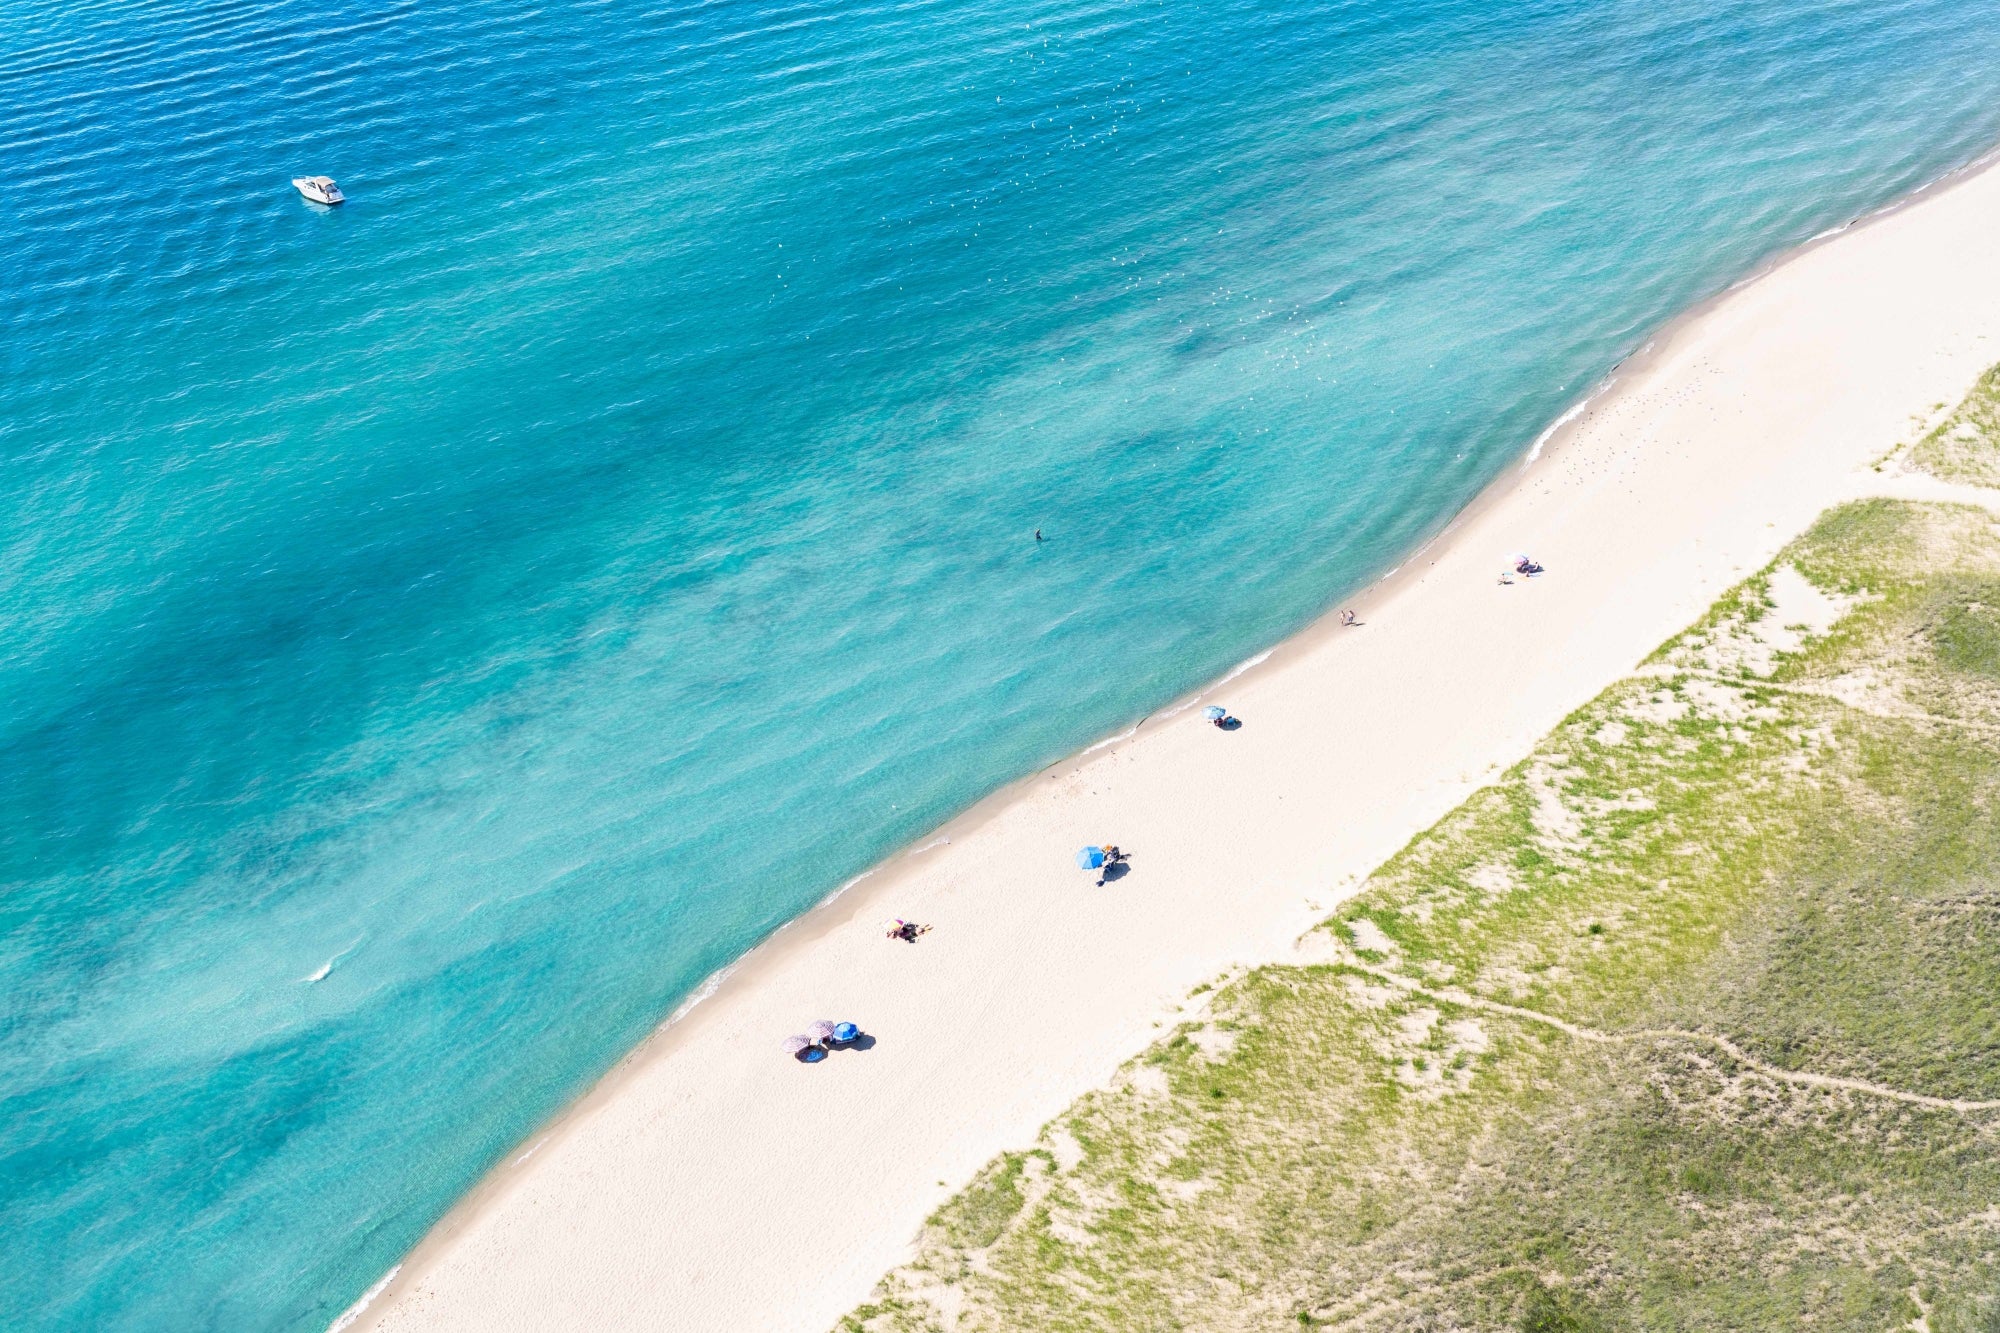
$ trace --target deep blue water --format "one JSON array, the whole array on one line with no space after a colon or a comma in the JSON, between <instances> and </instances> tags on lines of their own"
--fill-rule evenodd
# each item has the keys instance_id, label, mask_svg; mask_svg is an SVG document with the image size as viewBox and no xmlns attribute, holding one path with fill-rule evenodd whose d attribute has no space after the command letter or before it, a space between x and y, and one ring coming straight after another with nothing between
<instances>
[{"instance_id":1,"label":"deep blue water","mask_svg":"<svg viewBox=\"0 0 2000 1333\"><path fill-rule=\"evenodd\" d=\"M1772 252L1904 191L2000 140L2000 15L1964 0L1413 1L1049 0L509 4L491 0L0 0L0 1326L12 1329L315 1329L353 1300L495 1159L612 1062L708 973L866 865L1001 783L1109 731L1296 627L1434 530L1647 330ZM336 175L352 202L318 211L286 185L308 171Z\"/></svg>"}]
</instances>

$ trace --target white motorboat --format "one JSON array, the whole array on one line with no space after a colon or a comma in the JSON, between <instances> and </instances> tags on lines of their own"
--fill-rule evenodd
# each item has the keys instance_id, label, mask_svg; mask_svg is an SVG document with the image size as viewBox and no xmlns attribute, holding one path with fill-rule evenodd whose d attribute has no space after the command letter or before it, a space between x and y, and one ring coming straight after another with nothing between
<instances>
[{"instance_id":1,"label":"white motorboat","mask_svg":"<svg viewBox=\"0 0 2000 1333\"><path fill-rule=\"evenodd\" d=\"M325 176L313 176L293 179L292 183L302 196L313 202L324 205L335 205L344 202L345 197L332 178Z\"/></svg>"}]
</instances>

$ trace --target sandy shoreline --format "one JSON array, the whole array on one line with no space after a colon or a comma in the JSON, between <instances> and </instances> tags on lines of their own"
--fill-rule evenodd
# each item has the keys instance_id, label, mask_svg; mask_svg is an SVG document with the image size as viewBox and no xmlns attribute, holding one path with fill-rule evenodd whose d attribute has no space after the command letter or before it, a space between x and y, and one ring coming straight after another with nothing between
<instances>
[{"instance_id":1,"label":"sandy shoreline","mask_svg":"<svg viewBox=\"0 0 2000 1333\"><path fill-rule=\"evenodd\" d=\"M1001 791L768 940L495 1172L430 1234L349 1328L826 1328L901 1258L924 1215L997 1151L1029 1143L1041 1124L1146 1043L1195 985L1230 967L1281 957L1360 877L1770 556L1827 505L1880 483L1867 466L1911 434L1913 419L1956 401L2000 346L2000 172L1989 162L1887 212L1829 234L1679 320L1582 402L1528 467L1513 470L1392 575L1353 601L1367 624L1351 632L1324 621L1278 646L1231 682L1149 717L1136 730ZM878 1041L808 1069L785 1060L777 1041L815 1017L853 1018ZM1132 874L1100 890L1069 863L1076 845L1109 839L1134 852ZM1532 583L1496 585L1503 555L1531 550L1550 572ZM935 923L916 947L884 941L877 922L891 914ZM1194 702L1225 702L1247 725L1228 736L1200 724Z\"/></svg>"}]
</instances>

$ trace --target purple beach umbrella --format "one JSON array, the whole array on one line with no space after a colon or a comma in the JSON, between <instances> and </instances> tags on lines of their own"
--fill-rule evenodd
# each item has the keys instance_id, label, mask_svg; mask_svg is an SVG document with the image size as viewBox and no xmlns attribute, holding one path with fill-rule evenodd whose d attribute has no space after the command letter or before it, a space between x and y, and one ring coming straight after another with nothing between
<instances>
[{"instance_id":1,"label":"purple beach umbrella","mask_svg":"<svg viewBox=\"0 0 2000 1333\"><path fill-rule=\"evenodd\" d=\"M814 1044L808 1037L801 1035L788 1036L784 1041L784 1048L788 1054L796 1057Z\"/></svg>"},{"instance_id":2,"label":"purple beach umbrella","mask_svg":"<svg viewBox=\"0 0 2000 1333\"><path fill-rule=\"evenodd\" d=\"M817 1043L824 1043L834 1039L836 1026L833 1022L823 1020L811 1024L807 1030L807 1034L811 1041Z\"/></svg>"}]
</instances>

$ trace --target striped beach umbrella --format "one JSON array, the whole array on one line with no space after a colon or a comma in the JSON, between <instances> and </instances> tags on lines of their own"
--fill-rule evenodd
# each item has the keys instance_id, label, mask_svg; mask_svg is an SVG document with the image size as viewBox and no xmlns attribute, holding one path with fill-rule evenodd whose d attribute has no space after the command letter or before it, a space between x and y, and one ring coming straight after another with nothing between
<instances>
[{"instance_id":1,"label":"striped beach umbrella","mask_svg":"<svg viewBox=\"0 0 2000 1333\"><path fill-rule=\"evenodd\" d=\"M807 1034L811 1041L817 1043L823 1043L833 1039L837 1025L830 1021L821 1020L812 1024L807 1028Z\"/></svg>"},{"instance_id":2,"label":"striped beach umbrella","mask_svg":"<svg viewBox=\"0 0 2000 1333\"><path fill-rule=\"evenodd\" d=\"M784 1048L788 1054L796 1057L813 1045L812 1040L803 1035L788 1036L784 1041Z\"/></svg>"}]
</instances>

